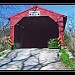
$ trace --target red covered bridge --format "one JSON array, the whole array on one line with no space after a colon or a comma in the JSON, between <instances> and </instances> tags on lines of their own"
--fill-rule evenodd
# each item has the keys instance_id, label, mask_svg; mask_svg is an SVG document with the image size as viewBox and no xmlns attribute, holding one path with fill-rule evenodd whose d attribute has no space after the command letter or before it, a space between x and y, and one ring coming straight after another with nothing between
<instances>
[{"instance_id":1,"label":"red covered bridge","mask_svg":"<svg viewBox=\"0 0 75 75\"><path fill-rule=\"evenodd\" d=\"M26 10L10 17L10 18L7 19L10 20L10 39L15 43L20 43L21 45L21 47L26 48L30 48L34 47L33 48L37 47L37 48L41 47L45 48L47 47L47 43L50 38L55 38L60 37L61 39L61 43L63 46L64 42L64 31L67 18L66 16L52 11L50 10L48 10L44 8L37 6L33 6L33 7Z\"/></svg>"}]
</instances>

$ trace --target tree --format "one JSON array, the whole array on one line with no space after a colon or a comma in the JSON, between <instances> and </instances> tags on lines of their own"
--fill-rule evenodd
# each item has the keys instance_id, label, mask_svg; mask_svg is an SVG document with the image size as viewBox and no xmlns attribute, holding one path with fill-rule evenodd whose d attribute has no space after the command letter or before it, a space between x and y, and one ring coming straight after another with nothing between
<instances>
[{"instance_id":1,"label":"tree","mask_svg":"<svg viewBox=\"0 0 75 75\"><path fill-rule=\"evenodd\" d=\"M74 12L75 11L71 11L68 15L67 22L67 29L66 27L67 30L65 32L65 42L70 52L71 51L74 55L75 49L75 20L74 15L75 17Z\"/></svg>"},{"instance_id":2,"label":"tree","mask_svg":"<svg viewBox=\"0 0 75 75\"><path fill-rule=\"evenodd\" d=\"M5 49L9 46L7 46L8 44L8 40L10 33L10 24L9 20L5 19L7 18L8 18L8 17L13 15L26 9L32 6L33 5L0 5L0 49L3 49L1 48Z\"/></svg>"}]
</instances>

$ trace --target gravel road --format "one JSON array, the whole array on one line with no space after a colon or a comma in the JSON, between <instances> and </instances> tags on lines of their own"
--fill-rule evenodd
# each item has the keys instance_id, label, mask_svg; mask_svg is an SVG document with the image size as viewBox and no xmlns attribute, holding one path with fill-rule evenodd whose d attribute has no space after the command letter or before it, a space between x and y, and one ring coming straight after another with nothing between
<instances>
[{"instance_id":1,"label":"gravel road","mask_svg":"<svg viewBox=\"0 0 75 75\"><path fill-rule=\"evenodd\" d=\"M7 54L3 57L0 58L0 70L70 70L68 68L64 66L61 62L58 62L58 58L57 53L58 55L59 51L58 49L52 49L44 48L40 49L36 48L30 48L32 49L28 48L26 49L17 49L10 51L12 50L7 51Z\"/></svg>"}]
</instances>

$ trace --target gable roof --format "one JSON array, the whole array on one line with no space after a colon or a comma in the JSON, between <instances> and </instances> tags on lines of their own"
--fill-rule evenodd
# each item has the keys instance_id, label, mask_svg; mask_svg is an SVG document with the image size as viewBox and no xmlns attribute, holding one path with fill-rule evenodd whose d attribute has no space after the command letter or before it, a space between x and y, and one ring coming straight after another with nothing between
<instances>
[{"instance_id":1,"label":"gable roof","mask_svg":"<svg viewBox=\"0 0 75 75\"><path fill-rule=\"evenodd\" d=\"M6 19L11 20L9 19L15 16L19 15L26 12L27 11L31 10L31 9L35 10L40 9L50 12L54 13L61 16L66 17L66 16L58 13L51 10L46 9L39 6L34 6L30 8L24 11L23 11L11 16L8 18Z\"/></svg>"}]
</instances>

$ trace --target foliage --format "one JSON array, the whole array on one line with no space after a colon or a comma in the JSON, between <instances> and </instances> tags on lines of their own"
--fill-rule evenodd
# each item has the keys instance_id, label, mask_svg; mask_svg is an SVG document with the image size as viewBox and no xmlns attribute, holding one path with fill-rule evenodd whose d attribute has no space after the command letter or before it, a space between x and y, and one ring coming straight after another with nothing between
<instances>
[{"instance_id":1,"label":"foliage","mask_svg":"<svg viewBox=\"0 0 75 75\"><path fill-rule=\"evenodd\" d=\"M69 55L65 49L61 49L60 53L61 52L62 53L60 57L60 60L64 62L66 66L68 66L72 68L74 71L75 69L75 64L69 57Z\"/></svg>"},{"instance_id":2,"label":"foliage","mask_svg":"<svg viewBox=\"0 0 75 75\"><path fill-rule=\"evenodd\" d=\"M26 9L34 5L21 5L23 6L17 5L0 5L0 52L4 50L9 49L8 42L9 37L10 39L9 35L10 37L10 21L6 19L9 17L12 15L13 15ZM22 7L23 7L23 8L22 9ZM15 10L14 11L14 9L15 9Z\"/></svg>"},{"instance_id":3,"label":"foliage","mask_svg":"<svg viewBox=\"0 0 75 75\"><path fill-rule=\"evenodd\" d=\"M64 40L65 44L70 52L71 52L74 57L75 55L75 20L74 15L75 17L74 11L72 11L68 13L67 19L67 23L65 31L65 35Z\"/></svg>"},{"instance_id":4,"label":"foliage","mask_svg":"<svg viewBox=\"0 0 75 75\"><path fill-rule=\"evenodd\" d=\"M70 37L68 33L66 31L64 34L64 43L67 47L68 45L69 40L70 42Z\"/></svg>"},{"instance_id":5,"label":"foliage","mask_svg":"<svg viewBox=\"0 0 75 75\"><path fill-rule=\"evenodd\" d=\"M75 37L74 33L68 32L70 33L65 32L64 43L65 41L64 45L67 46L68 50L71 52L74 57L75 57Z\"/></svg>"},{"instance_id":6,"label":"foliage","mask_svg":"<svg viewBox=\"0 0 75 75\"><path fill-rule=\"evenodd\" d=\"M4 42L2 39L3 38L0 38L1 42L0 40L0 51L1 51L5 50L9 48L8 43L7 39L8 40L7 38Z\"/></svg>"},{"instance_id":7,"label":"foliage","mask_svg":"<svg viewBox=\"0 0 75 75\"><path fill-rule=\"evenodd\" d=\"M0 25L1 29L0 27L0 51L2 51L8 49L8 42L10 31L9 27L7 26L9 26L9 22L5 25Z\"/></svg>"},{"instance_id":8,"label":"foliage","mask_svg":"<svg viewBox=\"0 0 75 75\"><path fill-rule=\"evenodd\" d=\"M67 61L69 60L69 56L67 52L66 52L63 48L62 53L60 57L60 61L61 60L68 65L68 62Z\"/></svg>"},{"instance_id":9,"label":"foliage","mask_svg":"<svg viewBox=\"0 0 75 75\"><path fill-rule=\"evenodd\" d=\"M48 44L48 48L58 48L58 38L53 38L55 39L49 39Z\"/></svg>"},{"instance_id":10,"label":"foliage","mask_svg":"<svg viewBox=\"0 0 75 75\"><path fill-rule=\"evenodd\" d=\"M6 54L5 52L0 52L0 57Z\"/></svg>"}]
</instances>

